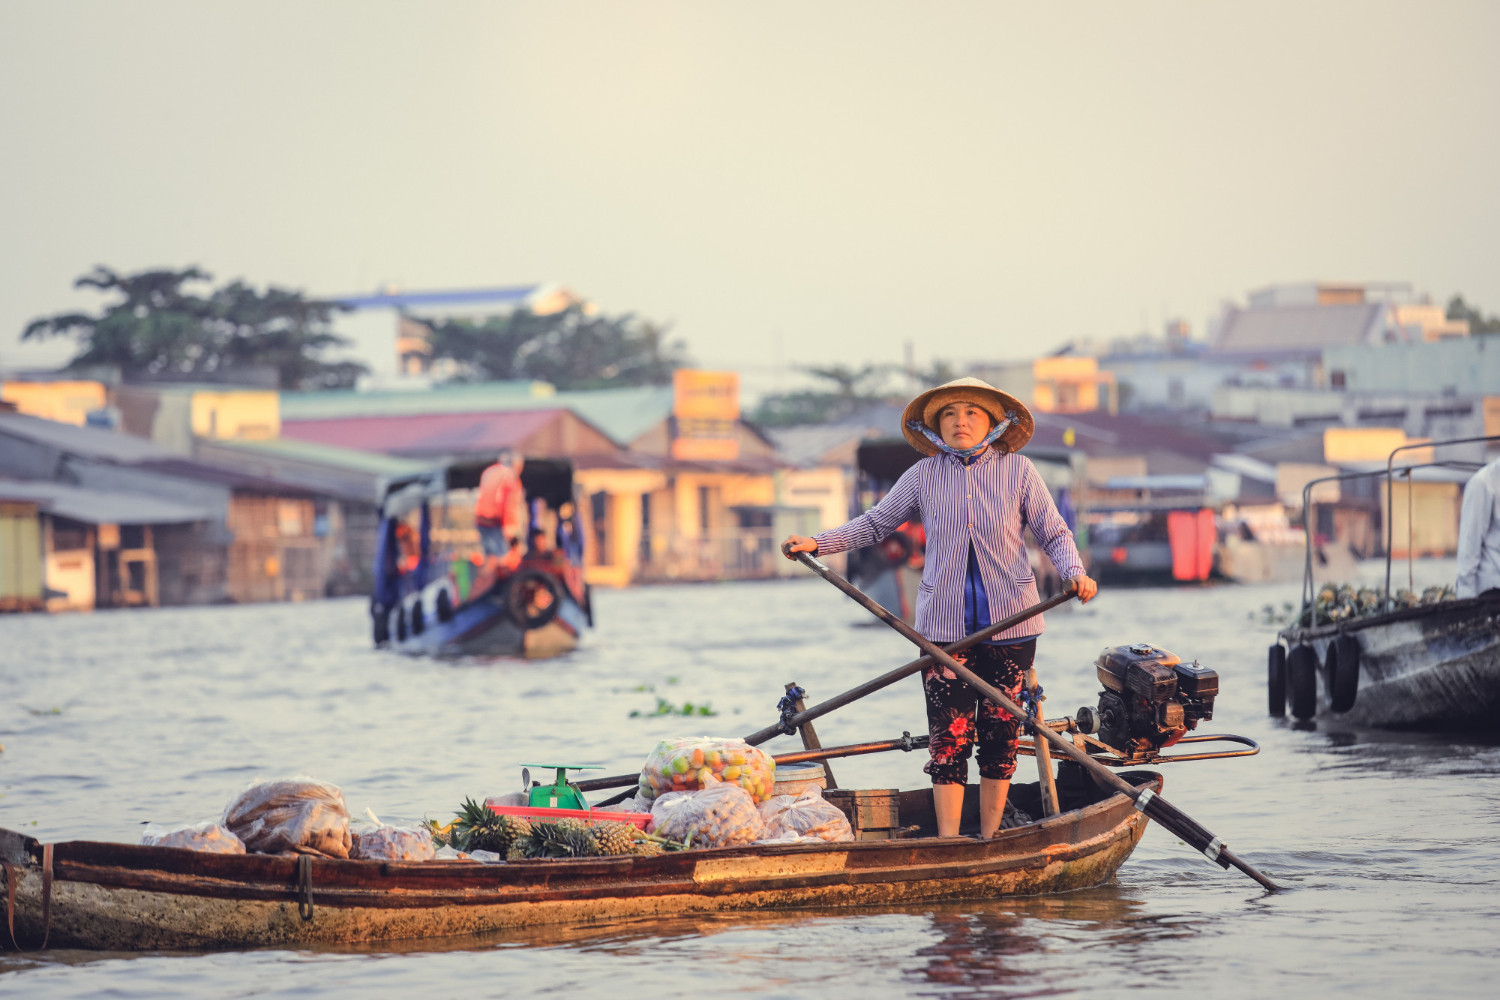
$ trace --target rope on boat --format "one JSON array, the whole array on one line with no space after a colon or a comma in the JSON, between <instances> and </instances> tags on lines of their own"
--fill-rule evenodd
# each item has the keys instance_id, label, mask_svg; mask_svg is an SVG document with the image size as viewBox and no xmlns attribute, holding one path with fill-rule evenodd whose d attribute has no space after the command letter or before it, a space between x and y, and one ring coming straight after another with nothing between
<instances>
[{"instance_id":1,"label":"rope on boat","mask_svg":"<svg viewBox=\"0 0 1500 1000\"><path fill-rule=\"evenodd\" d=\"M10 863L6 862L0 862L0 870L3 870L7 885L6 900L7 907L6 914L9 933L13 948L18 952L22 950L16 940L14 930L14 922L16 883L16 875Z\"/></svg>"},{"instance_id":2,"label":"rope on boat","mask_svg":"<svg viewBox=\"0 0 1500 1000\"><path fill-rule=\"evenodd\" d=\"M42 845L42 898L43 938L42 943L36 950L45 950L50 936L50 922L51 894L53 879L53 844ZM15 936L14 923L16 908L17 873L10 862L0 862L0 869L4 872L7 886L6 895L6 909L7 927L12 945L17 952L23 952Z\"/></svg>"},{"instance_id":3,"label":"rope on boat","mask_svg":"<svg viewBox=\"0 0 1500 1000\"><path fill-rule=\"evenodd\" d=\"M780 712L780 719L778 724L780 731L788 735L794 735L797 731L797 727L793 725L791 720L797 713L797 702L803 700L806 696L806 690L794 684L788 689L777 705Z\"/></svg>"},{"instance_id":4,"label":"rope on boat","mask_svg":"<svg viewBox=\"0 0 1500 1000\"><path fill-rule=\"evenodd\" d=\"M305 854L298 856L298 896L297 903L299 916L305 923L313 920L314 912L313 895L311 875L312 864L312 856Z\"/></svg>"},{"instance_id":5,"label":"rope on boat","mask_svg":"<svg viewBox=\"0 0 1500 1000\"><path fill-rule=\"evenodd\" d=\"M1035 736L1037 727L1036 718L1036 711L1039 704L1043 699L1044 689L1039 683L1035 686L1034 691L1023 684L1018 701L1019 706L1025 712L1024 731L1028 734Z\"/></svg>"}]
</instances>

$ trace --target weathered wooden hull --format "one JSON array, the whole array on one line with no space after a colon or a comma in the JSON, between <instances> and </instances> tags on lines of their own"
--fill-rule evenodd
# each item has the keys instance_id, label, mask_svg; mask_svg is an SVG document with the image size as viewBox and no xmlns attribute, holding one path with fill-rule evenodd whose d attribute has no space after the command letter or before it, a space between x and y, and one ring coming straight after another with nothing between
<instances>
[{"instance_id":1,"label":"weathered wooden hull","mask_svg":"<svg viewBox=\"0 0 1500 1000\"><path fill-rule=\"evenodd\" d=\"M85 842L56 844L50 927L51 945L92 949L229 948L351 943L487 933L542 924L590 925L632 918L676 917L719 912L838 906L867 906L1061 892L1098 885L1111 877L1139 842L1147 821L1126 796L1117 795L982 842L966 838L928 838L819 845L781 845L670 853L653 859L633 857L528 861L499 865L314 860L311 866L313 917L304 921L299 913L296 858L204 854L188 851ZM11 856L28 858L18 877L17 935L32 946L41 939L42 879L33 843ZM1161 783L1158 775L1137 772L1134 780Z\"/></svg>"},{"instance_id":2,"label":"weathered wooden hull","mask_svg":"<svg viewBox=\"0 0 1500 1000\"><path fill-rule=\"evenodd\" d=\"M1319 714L1355 725L1413 729L1500 729L1500 595L1492 595L1401 610L1365 619L1308 629L1287 629L1280 634L1291 644L1306 643L1316 650L1320 663L1326 664L1328 648L1341 633L1352 637L1360 646L1360 667L1357 697L1351 711L1334 714L1329 706L1329 678L1326 670L1319 670Z\"/></svg>"}]
</instances>

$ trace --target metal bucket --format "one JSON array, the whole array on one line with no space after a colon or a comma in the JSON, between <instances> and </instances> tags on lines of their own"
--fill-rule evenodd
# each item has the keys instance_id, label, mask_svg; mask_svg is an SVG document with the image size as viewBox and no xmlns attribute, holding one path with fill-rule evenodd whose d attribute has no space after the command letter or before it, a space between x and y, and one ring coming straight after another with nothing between
<instances>
[{"instance_id":1,"label":"metal bucket","mask_svg":"<svg viewBox=\"0 0 1500 1000\"><path fill-rule=\"evenodd\" d=\"M775 773L776 778L773 789L773 795L800 795L811 786L820 789L827 789L827 781L825 768L821 763L813 762L779 765Z\"/></svg>"}]
</instances>

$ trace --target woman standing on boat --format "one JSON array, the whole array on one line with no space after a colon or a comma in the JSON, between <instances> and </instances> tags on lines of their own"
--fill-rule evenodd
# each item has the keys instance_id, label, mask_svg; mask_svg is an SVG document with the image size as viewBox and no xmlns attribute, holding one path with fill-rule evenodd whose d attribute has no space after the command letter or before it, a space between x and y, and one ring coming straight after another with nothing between
<instances>
[{"instance_id":1,"label":"woman standing on boat","mask_svg":"<svg viewBox=\"0 0 1500 1000\"><path fill-rule=\"evenodd\" d=\"M1029 526L1064 580L1072 581L1082 602L1093 598L1098 586L1086 575L1073 537L1031 461L1016 453L1033 436L1033 417L1020 401L976 378L961 378L918 395L903 412L903 434L926 457L907 470L878 504L844 525L809 537L793 535L786 540L789 551L827 555L878 543L907 521L921 519L928 542L917 600L915 629L936 643L951 643L1038 602L1037 589L1023 537ZM970 754L977 742L981 792L981 837L988 839L999 827L1015 766L1021 722L980 696L948 669L933 665L923 673L929 728L929 762L923 769L932 777L939 836L958 835ZM954 657L1015 700L1034 658L1036 638L1045 628L1038 615Z\"/></svg>"}]
</instances>

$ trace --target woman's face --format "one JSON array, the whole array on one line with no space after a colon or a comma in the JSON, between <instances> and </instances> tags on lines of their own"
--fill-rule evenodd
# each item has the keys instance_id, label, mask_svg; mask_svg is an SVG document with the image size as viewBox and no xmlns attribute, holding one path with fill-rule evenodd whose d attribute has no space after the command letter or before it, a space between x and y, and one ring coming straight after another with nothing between
<instances>
[{"instance_id":1,"label":"woman's face","mask_svg":"<svg viewBox=\"0 0 1500 1000\"><path fill-rule=\"evenodd\" d=\"M974 404L960 401L945 406L938 414L939 434L945 443L958 450L963 450L976 446L989 432L992 425L988 412Z\"/></svg>"}]
</instances>

